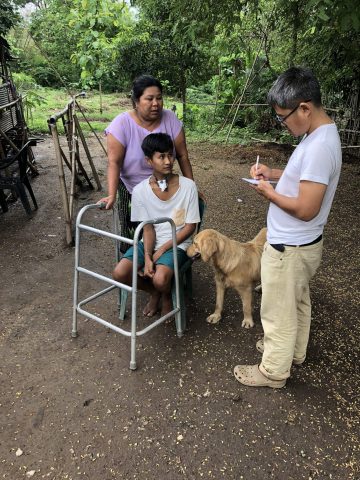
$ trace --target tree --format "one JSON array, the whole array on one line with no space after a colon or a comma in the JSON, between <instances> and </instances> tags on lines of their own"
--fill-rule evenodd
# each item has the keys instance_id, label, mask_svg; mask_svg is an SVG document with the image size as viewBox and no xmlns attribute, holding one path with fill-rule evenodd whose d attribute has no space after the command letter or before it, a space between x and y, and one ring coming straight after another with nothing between
<instances>
[{"instance_id":1,"label":"tree","mask_svg":"<svg viewBox=\"0 0 360 480\"><path fill-rule=\"evenodd\" d=\"M186 116L186 90L188 86L208 79L208 56L204 47L196 38L193 30L177 28L179 24L175 25L173 17L174 13L172 1L162 0L138 0L136 4L140 10L140 18L138 28L145 29L148 34L148 41L147 48L148 56L147 60L148 72L153 74L162 80L166 80L170 91L175 94L180 94L184 107L183 111Z\"/></svg>"},{"instance_id":2,"label":"tree","mask_svg":"<svg viewBox=\"0 0 360 480\"><path fill-rule=\"evenodd\" d=\"M92 86L95 82L99 83L103 78L112 74L114 70L112 66L117 54L117 49L123 38L124 34L130 30L131 32L131 18L128 8L125 3L116 2L108 0L75 0L72 7L69 24L75 31L77 35L77 42L76 49L72 55L72 60L79 65L81 72L81 78L83 85Z\"/></svg>"},{"instance_id":3,"label":"tree","mask_svg":"<svg viewBox=\"0 0 360 480\"><path fill-rule=\"evenodd\" d=\"M31 15L29 28L29 32L35 43L35 47L29 42L21 57L24 66L40 84L55 87L61 87L78 84L80 75L77 66L71 63L70 58L74 51L74 47L78 40L77 32L69 26L70 5L69 2L58 0L51 0L47 4L43 4Z\"/></svg>"},{"instance_id":4,"label":"tree","mask_svg":"<svg viewBox=\"0 0 360 480\"><path fill-rule=\"evenodd\" d=\"M0 0L0 35L6 35L10 29L16 25L20 20L21 18L18 10L20 6L24 6L27 2L26 0Z\"/></svg>"}]
</instances>

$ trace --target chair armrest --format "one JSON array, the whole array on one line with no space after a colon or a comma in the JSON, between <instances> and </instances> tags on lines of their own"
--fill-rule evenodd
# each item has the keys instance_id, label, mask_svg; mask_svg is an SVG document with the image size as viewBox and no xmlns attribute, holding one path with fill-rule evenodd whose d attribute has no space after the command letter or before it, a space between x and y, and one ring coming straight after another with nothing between
<instances>
[{"instance_id":1,"label":"chair armrest","mask_svg":"<svg viewBox=\"0 0 360 480\"><path fill-rule=\"evenodd\" d=\"M25 143L19 151L15 153L16 154L10 157L11 158L6 158L3 163L0 163L0 170L6 169L14 163L23 154L25 150L27 150L29 146L33 146L37 144L36 143L37 139L31 139Z\"/></svg>"}]
</instances>

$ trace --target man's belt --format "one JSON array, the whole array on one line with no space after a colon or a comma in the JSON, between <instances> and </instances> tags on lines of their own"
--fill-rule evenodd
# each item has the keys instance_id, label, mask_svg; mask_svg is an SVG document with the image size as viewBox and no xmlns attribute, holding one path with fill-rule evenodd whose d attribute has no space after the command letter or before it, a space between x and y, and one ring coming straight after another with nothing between
<instances>
[{"instance_id":1,"label":"man's belt","mask_svg":"<svg viewBox=\"0 0 360 480\"><path fill-rule=\"evenodd\" d=\"M285 247L304 247L313 245L321 241L322 239L322 233L321 235L311 242L307 243L308 244L296 245L278 244L270 244L273 248L280 252L284 252L285 251Z\"/></svg>"}]
</instances>

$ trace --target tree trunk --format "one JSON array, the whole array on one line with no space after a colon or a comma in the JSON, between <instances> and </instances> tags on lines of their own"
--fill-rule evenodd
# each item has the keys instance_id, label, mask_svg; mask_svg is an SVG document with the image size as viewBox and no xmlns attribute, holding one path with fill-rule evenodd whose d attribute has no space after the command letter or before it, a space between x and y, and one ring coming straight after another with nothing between
<instances>
[{"instance_id":1,"label":"tree trunk","mask_svg":"<svg viewBox=\"0 0 360 480\"><path fill-rule=\"evenodd\" d=\"M104 113L103 112L102 99L102 84L100 79L99 84L99 93L100 109L100 114Z\"/></svg>"},{"instance_id":2,"label":"tree trunk","mask_svg":"<svg viewBox=\"0 0 360 480\"><path fill-rule=\"evenodd\" d=\"M290 66L294 66L296 62L297 49L298 43L298 33L300 25L299 12L299 2L297 1L293 3L292 13L293 17L292 28L292 42L289 62Z\"/></svg>"},{"instance_id":3,"label":"tree trunk","mask_svg":"<svg viewBox=\"0 0 360 480\"><path fill-rule=\"evenodd\" d=\"M181 95L183 110L183 119L184 128L186 125L186 78L185 73L182 77L181 82Z\"/></svg>"}]
</instances>

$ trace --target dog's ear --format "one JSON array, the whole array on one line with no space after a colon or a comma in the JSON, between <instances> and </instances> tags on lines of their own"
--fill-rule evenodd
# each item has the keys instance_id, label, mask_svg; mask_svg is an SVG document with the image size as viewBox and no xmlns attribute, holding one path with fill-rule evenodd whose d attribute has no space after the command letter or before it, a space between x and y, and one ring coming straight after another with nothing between
<instances>
[{"instance_id":1,"label":"dog's ear","mask_svg":"<svg viewBox=\"0 0 360 480\"><path fill-rule=\"evenodd\" d=\"M202 240L200 248L201 257L204 262L208 262L209 260L214 254L217 250L217 242L215 237L211 236L207 238Z\"/></svg>"}]
</instances>

